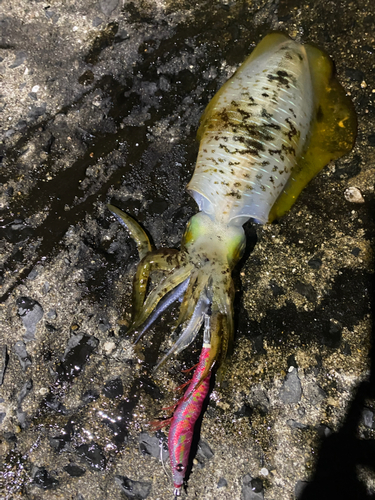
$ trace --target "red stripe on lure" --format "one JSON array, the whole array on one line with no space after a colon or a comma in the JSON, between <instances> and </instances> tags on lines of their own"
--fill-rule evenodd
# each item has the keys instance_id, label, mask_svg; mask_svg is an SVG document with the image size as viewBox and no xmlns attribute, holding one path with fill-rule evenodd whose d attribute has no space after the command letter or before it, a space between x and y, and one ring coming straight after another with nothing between
<instances>
[{"instance_id":1,"label":"red stripe on lure","mask_svg":"<svg viewBox=\"0 0 375 500\"><path fill-rule=\"evenodd\" d=\"M202 380L202 375L207 367L210 350L210 345L204 344L200 356L198 364L184 397L178 405L174 413L171 423L168 439L168 444L174 487L174 496L180 496L183 483L188 463L190 451L194 433L194 426L202 410L203 403L209 391L210 379L211 372Z\"/></svg>"}]
</instances>

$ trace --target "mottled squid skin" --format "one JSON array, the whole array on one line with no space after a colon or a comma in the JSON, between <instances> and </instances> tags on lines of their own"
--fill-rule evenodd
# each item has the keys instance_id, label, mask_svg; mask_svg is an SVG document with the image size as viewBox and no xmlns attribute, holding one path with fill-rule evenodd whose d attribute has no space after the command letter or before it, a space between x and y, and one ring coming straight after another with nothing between
<instances>
[{"instance_id":1,"label":"mottled squid skin","mask_svg":"<svg viewBox=\"0 0 375 500\"><path fill-rule=\"evenodd\" d=\"M174 301L181 300L179 317L174 329L179 328L179 337L159 363L163 363L170 355L178 353L189 345L197 335L205 317L210 316L210 347L199 374L201 386L210 373L214 364L219 365L223 362L233 337L233 310L234 288L232 278L233 268L243 255L245 244L244 223L250 219L260 223L270 222L288 211L305 185L329 162L349 152L354 144L356 129L356 119L353 106L333 73L332 63L324 52L308 44L302 45L279 33L271 33L262 40L243 64L213 98L203 114L198 134L200 145L196 167L187 189L198 204L199 212L189 220L183 237L180 251L170 249L154 250L147 236L135 221L115 207L109 206L120 222L126 226L137 243L141 260L134 278L132 323L129 331L137 332L139 340L154 320ZM149 275L156 270L165 272L165 278L146 296ZM176 423L177 429L188 417L185 413Z\"/></svg>"},{"instance_id":2,"label":"mottled squid skin","mask_svg":"<svg viewBox=\"0 0 375 500\"><path fill-rule=\"evenodd\" d=\"M175 410L171 424L168 437L168 444L174 487L174 495L179 496L181 492L181 488L183 484L188 463L190 451L194 433L195 424L202 410L202 406L209 391L210 379L210 371L207 377L201 382L201 378L206 368L209 356L210 346L204 343L200 356L198 364L196 368L192 379L182 399Z\"/></svg>"},{"instance_id":3,"label":"mottled squid skin","mask_svg":"<svg viewBox=\"0 0 375 500\"><path fill-rule=\"evenodd\" d=\"M268 222L270 209L283 189L305 145L313 115L313 92L308 60L304 46L287 39L282 35L275 35L275 45L260 57L253 57L238 70L236 74L213 99L203 116L199 134L201 138L196 169L187 188L197 202L201 210L220 224L239 227L251 217L262 223Z\"/></svg>"}]
</instances>

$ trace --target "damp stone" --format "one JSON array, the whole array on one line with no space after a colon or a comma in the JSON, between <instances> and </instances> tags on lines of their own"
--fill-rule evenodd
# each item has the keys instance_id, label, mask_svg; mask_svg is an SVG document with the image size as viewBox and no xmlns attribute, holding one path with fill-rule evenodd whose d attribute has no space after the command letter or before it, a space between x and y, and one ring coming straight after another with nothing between
<instances>
[{"instance_id":1,"label":"damp stone","mask_svg":"<svg viewBox=\"0 0 375 500\"><path fill-rule=\"evenodd\" d=\"M29 341L34 340L37 323L42 319L43 315L43 310L38 302L28 297L21 297L16 300L16 304L18 309L18 314L20 317L26 330L24 337L24 341Z\"/></svg>"},{"instance_id":2,"label":"damp stone","mask_svg":"<svg viewBox=\"0 0 375 500\"><path fill-rule=\"evenodd\" d=\"M279 394L282 402L286 404L290 404L297 403L300 401L302 393L302 389L300 380L298 376L297 371L294 367L291 367L285 379Z\"/></svg>"},{"instance_id":3,"label":"damp stone","mask_svg":"<svg viewBox=\"0 0 375 500\"><path fill-rule=\"evenodd\" d=\"M253 478L249 473L243 477L242 486L242 500L263 500L264 498L263 488L263 484L261 480L257 478Z\"/></svg>"},{"instance_id":4,"label":"damp stone","mask_svg":"<svg viewBox=\"0 0 375 500\"><path fill-rule=\"evenodd\" d=\"M115 477L115 481L120 487L122 491L126 497L131 499L140 500L147 498L147 497L151 491L151 483L149 482L138 481L134 481L125 476L119 476L119 475Z\"/></svg>"}]
</instances>

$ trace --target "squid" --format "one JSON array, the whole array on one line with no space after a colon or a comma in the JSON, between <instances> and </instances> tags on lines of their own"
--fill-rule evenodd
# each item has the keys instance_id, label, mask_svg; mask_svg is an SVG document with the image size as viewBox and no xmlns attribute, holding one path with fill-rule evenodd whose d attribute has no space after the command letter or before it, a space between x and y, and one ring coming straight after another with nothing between
<instances>
[{"instance_id":1,"label":"squid","mask_svg":"<svg viewBox=\"0 0 375 500\"><path fill-rule=\"evenodd\" d=\"M137 343L157 318L174 302L181 301L177 323L173 329L178 335L176 341L158 363L157 368L170 357L179 353L193 342L204 324L203 348L193 378L172 419L169 435L169 446L175 497L180 496L188 461L195 423L202 410L203 402L209 391L210 379L213 368L222 366L234 336L233 306L234 292L232 272L244 253L246 243L243 225L251 219L257 223L269 223L285 214L292 206L305 185L328 163L349 152L354 144L356 133L356 115L352 104L333 72L333 64L325 52L309 44L302 45L277 31L266 36L234 74L215 95L203 113L198 131L199 149L195 171L186 189L198 204L199 211L188 222L181 243L181 249L154 249L146 233L133 218L112 205L107 206L122 225L126 227L136 242L140 259L134 278L130 332L136 333ZM149 278L154 271L163 272L164 278L148 293Z\"/></svg>"},{"instance_id":2,"label":"squid","mask_svg":"<svg viewBox=\"0 0 375 500\"><path fill-rule=\"evenodd\" d=\"M138 341L157 318L174 302L181 301L177 323L172 330L179 332L177 340L159 362L158 367L172 355L176 355L192 343L198 334L205 318L210 317L210 348L205 368L199 376L203 382L214 365L221 366L233 341L234 330L233 315L234 289L232 271L243 255L246 243L243 226L249 219L262 224L271 222L289 210L306 184L328 163L349 152L353 146L356 134L356 115L352 104L333 72L333 64L326 53L310 44L303 45L278 32L266 35L235 73L214 96L202 115L197 136L200 144L195 171L186 189L197 203L199 210L187 223L180 250L163 248L155 251L145 232L133 218L111 205L107 206L135 239L141 259L134 278L132 319L129 332L136 332ZM164 278L147 294L149 278L154 271L163 271Z\"/></svg>"}]
</instances>

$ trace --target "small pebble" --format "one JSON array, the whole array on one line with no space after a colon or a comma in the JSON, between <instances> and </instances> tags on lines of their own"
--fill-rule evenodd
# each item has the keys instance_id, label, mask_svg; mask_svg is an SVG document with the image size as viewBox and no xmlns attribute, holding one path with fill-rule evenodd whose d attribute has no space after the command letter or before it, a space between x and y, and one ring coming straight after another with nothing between
<instances>
[{"instance_id":1,"label":"small pebble","mask_svg":"<svg viewBox=\"0 0 375 500\"><path fill-rule=\"evenodd\" d=\"M125 476L121 476L117 475L119 476L115 476L115 481L121 489L127 498L138 499L145 499L150 494L151 490L151 486L152 486L150 482L138 481L134 481Z\"/></svg>"},{"instance_id":2,"label":"small pebble","mask_svg":"<svg viewBox=\"0 0 375 500\"><path fill-rule=\"evenodd\" d=\"M301 400L302 390L301 383L297 373L297 371L294 367L293 370L288 373L283 384L279 394L280 398L283 402L287 404L293 403L297 403Z\"/></svg>"},{"instance_id":3,"label":"small pebble","mask_svg":"<svg viewBox=\"0 0 375 500\"><path fill-rule=\"evenodd\" d=\"M318 384L314 382L310 382L307 386L305 391L304 394L306 398L312 405L316 405L322 402L327 396L325 392Z\"/></svg>"},{"instance_id":4,"label":"small pebble","mask_svg":"<svg viewBox=\"0 0 375 500\"><path fill-rule=\"evenodd\" d=\"M86 443L79 446L76 450L78 454L86 461L88 465L94 469L99 470L104 470L106 466L107 461L103 453L101 446L94 442L89 442L91 443Z\"/></svg>"},{"instance_id":5,"label":"small pebble","mask_svg":"<svg viewBox=\"0 0 375 500\"><path fill-rule=\"evenodd\" d=\"M252 478L251 474L247 474L243 477L242 484L242 500L263 500L264 498L263 486L262 481L258 478Z\"/></svg>"},{"instance_id":6,"label":"small pebble","mask_svg":"<svg viewBox=\"0 0 375 500\"><path fill-rule=\"evenodd\" d=\"M295 486L295 499L297 500L302 499L303 492L309 483L305 481L302 481L298 480Z\"/></svg>"},{"instance_id":7,"label":"small pebble","mask_svg":"<svg viewBox=\"0 0 375 500\"><path fill-rule=\"evenodd\" d=\"M71 476L74 477L80 477L85 474L86 470L73 463L72 463L62 468Z\"/></svg>"},{"instance_id":8,"label":"small pebble","mask_svg":"<svg viewBox=\"0 0 375 500\"><path fill-rule=\"evenodd\" d=\"M313 258L308 261L308 265L313 269L319 269L322 265L322 260L319 258Z\"/></svg>"},{"instance_id":9,"label":"small pebble","mask_svg":"<svg viewBox=\"0 0 375 500\"><path fill-rule=\"evenodd\" d=\"M319 424L316 429L318 433L318 436L322 438L326 438L332 434L332 430L327 426L323 424Z\"/></svg>"},{"instance_id":10,"label":"small pebble","mask_svg":"<svg viewBox=\"0 0 375 500\"><path fill-rule=\"evenodd\" d=\"M5 345L0 348L0 386L2 385L4 377L5 371L6 370L9 358L6 345Z\"/></svg>"},{"instance_id":11,"label":"small pebble","mask_svg":"<svg viewBox=\"0 0 375 500\"><path fill-rule=\"evenodd\" d=\"M200 439L198 446L197 455L201 456L203 458L208 459L208 460L213 458L214 454L214 453L207 442L204 440Z\"/></svg>"},{"instance_id":12,"label":"small pebble","mask_svg":"<svg viewBox=\"0 0 375 500\"><path fill-rule=\"evenodd\" d=\"M293 419L288 419L287 422L286 422L289 427L297 429L303 429L307 427L306 425L297 421Z\"/></svg>"},{"instance_id":13,"label":"small pebble","mask_svg":"<svg viewBox=\"0 0 375 500\"><path fill-rule=\"evenodd\" d=\"M39 303L32 299L28 297L21 297L16 300L16 304L18 308L18 314L20 317L26 330L24 337L25 342L26 341L34 340L37 324L42 318L44 313L42 308Z\"/></svg>"},{"instance_id":14,"label":"small pebble","mask_svg":"<svg viewBox=\"0 0 375 500\"><path fill-rule=\"evenodd\" d=\"M56 366L56 371L61 381L66 380L71 380L79 375L92 353L96 349L99 342L95 337L81 333L72 335L67 343L62 362L62 363Z\"/></svg>"},{"instance_id":15,"label":"small pebble","mask_svg":"<svg viewBox=\"0 0 375 500\"><path fill-rule=\"evenodd\" d=\"M16 54L14 62L8 67L12 69L13 69L20 66L21 65L26 61L27 56L25 52L21 51Z\"/></svg>"},{"instance_id":16,"label":"small pebble","mask_svg":"<svg viewBox=\"0 0 375 500\"><path fill-rule=\"evenodd\" d=\"M344 191L344 195L345 199L349 202L356 203L364 203L364 199L361 192L358 188L354 187L349 187Z\"/></svg>"},{"instance_id":17,"label":"small pebble","mask_svg":"<svg viewBox=\"0 0 375 500\"><path fill-rule=\"evenodd\" d=\"M144 456L148 455L160 459L161 457L164 463L167 460L169 455L168 448L166 445L166 437L164 436L159 437L155 436L150 436L147 432L142 432L139 436L139 448L141 452Z\"/></svg>"},{"instance_id":18,"label":"small pebble","mask_svg":"<svg viewBox=\"0 0 375 500\"><path fill-rule=\"evenodd\" d=\"M47 103L45 102L40 105L42 106L33 106L28 113L27 117L32 120L36 120L38 117L42 116L46 113Z\"/></svg>"},{"instance_id":19,"label":"small pebble","mask_svg":"<svg viewBox=\"0 0 375 500\"><path fill-rule=\"evenodd\" d=\"M374 413L368 408L364 408L362 412L362 421L365 426L369 428L373 428L374 424Z\"/></svg>"},{"instance_id":20,"label":"small pebble","mask_svg":"<svg viewBox=\"0 0 375 500\"><path fill-rule=\"evenodd\" d=\"M217 484L217 488L226 488L228 484L225 478L220 478Z\"/></svg>"},{"instance_id":21,"label":"small pebble","mask_svg":"<svg viewBox=\"0 0 375 500\"><path fill-rule=\"evenodd\" d=\"M95 390L89 389L82 395L82 402L85 404L91 403L99 398L99 395Z\"/></svg>"},{"instance_id":22,"label":"small pebble","mask_svg":"<svg viewBox=\"0 0 375 500\"><path fill-rule=\"evenodd\" d=\"M92 26L95 27L97 27L103 23L103 19L102 19L99 17L95 17L92 22Z\"/></svg>"},{"instance_id":23,"label":"small pebble","mask_svg":"<svg viewBox=\"0 0 375 500\"><path fill-rule=\"evenodd\" d=\"M104 396L110 399L115 399L123 395L123 386L122 382L120 378L116 378L116 379L111 380L106 383L103 389L103 392Z\"/></svg>"},{"instance_id":24,"label":"small pebble","mask_svg":"<svg viewBox=\"0 0 375 500\"><path fill-rule=\"evenodd\" d=\"M28 275L27 278L30 281L34 281L37 277L39 273L40 269L40 266L35 266Z\"/></svg>"},{"instance_id":25,"label":"small pebble","mask_svg":"<svg viewBox=\"0 0 375 500\"><path fill-rule=\"evenodd\" d=\"M298 293L305 297L308 301L312 302L316 302L317 296L316 292L312 285L311 284L303 283L304 282L298 280L296 283L295 288Z\"/></svg>"},{"instance_id":26,"label":"small pebble","mask_svg":"<svg viewBox=\"0 0 375 500\"><path fill-rule=\"evenodd\" d=\"M100 0L99 3L101 10L106 16L109 16L117 7L119 3L119 0Z\"/></svg>"},{"instance_id":27,"label":"small pebble","mask_svg":"<svg viewBox=\"0 0 375 500\"><path fill-rule=\"evenodd\" d=\"M51 320L52 320L56 319L57 315L56 310L54 309L52 309L47 312L46 317Z\"/></svg>"},{"instance_id":28,"label":"small pebble","mask_svg":"<svg viewBox=\"0 0 375 500\"><path fill-rule=\"evenodd\" d=\"M115 348L116 346L116 344L112 341L108 341L104 343L103 348L107 355L111 354Z\"/></svg>"},{"instance_id":29,"label":"small pebble","mask_svg":"<svg viewBox=\"0 0 375 500\"><path fill-rule=\"evenodd\" d=\"M27 352L25 343L21 341L17 341L13 346L12 351L15 353L19 360L22 370L25 371L32 363L31 359Z\"/></svg>"},{"instance_id":30,"label":"small pebble","mask_svg":"<svg viewBox=\"0 0 375 500\"><path fill-rule=\"evenodd\" d=\"M22 411L22 409L18 408L16 411L16 415L18 420L20 429L25 429L28 425L27 420L27 416L26 412Z\"/></svg>"},{"instance_id":31,"label":"small pebble","mask_svg":"<svg viewBox=\"0 0 375 500\"><path fill-rule=\"evenodd\" d=\"M33 387L33 383L31 379L28 379L23 385L17 397L17 402L19 407L25 398L31 391Z\"/></svg>"},{"instance_id":32,"label":"small pebble","mask_svg":"<svg viewBox=\"0 0 375 500\"><path fill-rule=\"evenodd\" d=\"M33 478L33 484L40 488L44 490L52 489L58 486L59 482L56 478L52 477L49 473L44 467L40 467L34 466L32 470L31 474Z\"/></svg>"}]
</instances>

